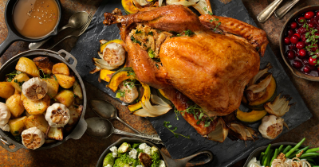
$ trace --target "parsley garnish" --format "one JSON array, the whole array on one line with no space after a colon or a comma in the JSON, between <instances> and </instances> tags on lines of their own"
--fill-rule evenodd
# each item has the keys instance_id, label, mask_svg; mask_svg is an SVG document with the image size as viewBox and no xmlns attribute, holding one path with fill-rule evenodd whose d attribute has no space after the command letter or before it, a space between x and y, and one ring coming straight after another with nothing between
<instances>
[{"instance_id":1,"label":"parsley garnish","mask_svg":"<svg viewBox=\"0 0 319 167\"><path fill-rule=\"evenodd\" d=\"M42 78L40 74L40 77L42 79L50 78L50 74L45 74L43 70L41 69L38 70L41 71L43 76Z\"/></svg>"},{"instance_id":2,"label":"parsley garnish","mask_svg":"<svg viewBox=\"0 0 319 167\"><path fill-rule=\"evenodd\" d=\"M319 30L309 27L309 25L305 22L303 26L303 28L305 28L308 32L305 33L306 43L310 43L310 45L306 46L305 49L309 52L311 57L315 59L318 58L319 53L319 49L317 48L314 52L313 49L314 48L318 47L317 43L318 43L319 36L316 35L316 32ZM316 66L319 66L319 61L316 61ZM301 21L300 19L300 22L304 22L303 18Z\"/></svg>"},{"instance_id":3,"label":"parsley garnish","mask_svg":"<svg viewBox=\"0 0 319 167\"><path fill-rule=\"evenodd\" d=\"M209 15L213 15L213 13L209 11L208 12Z\"/></svg>"},{"instance_id":4,"label":"parsley garnish","mask_svg":"<svg viewBox=\"0 0 319 167\"><path fill-rule=\"evenodd\" d=\"M13 71L12 73L6 74L7 80L7 82L11 82L14 77L19 74L21 74L21 72L19 71L15 71L17 70Z\"/></svg>"},{"instance_id":5,"label":"parsley garnish","mask_svg":"<svg viewBox=\"0 0 319 167\"><path fill-rule=\"evenodd\" d=\"M14 82L19 84L20 88L22 86L25 81L20 82L19 83L17 79L14 79Z\"/></svg>"},{"instance_id":6,"label":"parsley garnish","mask_svg":"<svg viewBox=\"0 0 319 167\"><path fill-rule=\"evenodd\" d=\"M190 139L190 137L189 136L185 136L181 134L175 132L177 129L177 127L176 127L172 129L171 130L172 126L172 124L171 126L169 121L164 121L163 125L170 131L174 134L174 137L179 138L177 137L181 136L185 138Z\"/></svg>"},{"instance_id":7,"label":"parsley garnish","mask_svg":"<svg viewBox=\"0 0 319 167\"><path fill-rule=\"evenodd\" d=\"M135 34L143 33L142 32L142 31L136 30Z\"/></svg>"},{"instance_id":8,"label":"parsley garnish","mask_svg":"<svg viewBox=\"0 0 319 167\"><path fill-rule=\"evenodd\" d=\"M175 35L177 36L181 36L183 34L189 36L195 35L193 34L195 33L190 30L185 30L187 31L184 31L180 34Z\"/></svg>"},{"instance_id":9,"label":"parsley garnish","mask_svg":"<svg viewBox=\"0 0 319 167\"><path fill-rule=\"evenodd\" d=\"M152 35L154 35L152 31L151 31L147 33L149 34L148 35L154 36Z\"/></svg>"},{"instance_id":10,"label":"parsley garnish","mask_svg":"<svg viewBox=\"0 0 319 167\"><path fill-rule=\"evenodd\" d=\"M135 43L139 43L137 44L141 45L141 42L137 40L132 36L131 37L131 41Z\"/></svg>"},{"instance_id":11,"label":"parsley garnish","mask_svg":"<svg viewBox=\"0 0 319 167\"><path fill-rule=\"evenodd\" d=\"M120 98L125 96L125 91L119 90L116 94L116 98Z\"/></svg>"},{"instance_id":12,"label":"parsley garnish","mask_svg":"<svg viewBox=\"0 0 319 167\"><path fill-rule=\"evenodd\" d=\"M136 75L134 71L128 71L127 77L128 76L132 76L134 79Z\"/></svg>"},{"instance_id":13,"label":"parsley garnish","mask_svg":"<svg viewBox=\"0 0 319 167\"><path fill-rule=\"evenodd\" d=\"M134 82L130 81L123 81L123 85L125 86L129 86L127 87L133 88L135 86Z\"/></svg>"}]
</instances>

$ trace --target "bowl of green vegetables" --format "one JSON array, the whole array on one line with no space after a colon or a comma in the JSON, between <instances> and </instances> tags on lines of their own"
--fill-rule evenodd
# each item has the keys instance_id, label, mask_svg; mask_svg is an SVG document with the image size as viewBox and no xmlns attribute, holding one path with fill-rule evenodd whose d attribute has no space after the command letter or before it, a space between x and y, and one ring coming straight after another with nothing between
<instances>
[{"instance_id":1,"label":"bowl of green vegetables","mask_svg":"<svg viewBox=\"0 0 319 167\"><path fill-rule=\"evenodd\" d=\"M260 147L254 150L247 159L244 167L287 167L293 166L304 167L319 167L319 148L310 148L310 146L302 146L303 142L307 139L303 138L299 143L285 142L278 143Z\"/></svg>"},{"instance_id":2,"label":"bowl of green vegetables","mask_svg":"<svg viewBox=\"0 0 319 167\"><path fill-rule=\"evenodd\" d=\"M180 159L174 160L165 155L159 148L159 147L152 143L141 139L133 138L123 137L108 147L101 155L96 166L97 167L170 167L199 166L206 164L212 161L213 157L212 153L208 151L202 151L184 158ZM199 158L199 160L195 161L192 159Z\"/></svg>"}]
</instances>

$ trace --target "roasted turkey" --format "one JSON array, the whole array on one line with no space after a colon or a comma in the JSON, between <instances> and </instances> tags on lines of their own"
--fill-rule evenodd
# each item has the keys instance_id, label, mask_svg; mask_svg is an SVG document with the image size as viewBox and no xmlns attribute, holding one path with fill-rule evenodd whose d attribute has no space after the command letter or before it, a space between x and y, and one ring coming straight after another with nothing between
<instances>
[{"instance_id":1,"label":"roasted turkey","mask_svg":"<svg viewBox=\"0 0 319 167\"><path fill-rule=\"evenodd\" d=\"M206 14L199 17L189 9L185 7L177 5L172 5L155 8L146 8L137 13L123 16L119 10L115 10L111 13L105 13L104 25L118 24L122 40L125 41L128 57L127 66L132 67L139 81L158 89L163 89L165 93L180 111L185 110L188 106L187 100L189 99L201 107L209 117L228 115L237 109L240 105L245 87L254 75L259 71L260 59L260 55L263 56L268 42L265 32L253 26L235 19ZM203 123L199 124L188 114L184 114L184 118L202 135L206 135L214 129L213 127L204 127ZM154 55L157 61L151 58L148 53L150 48L154 51Z\"/></svg>"}]
</instances>

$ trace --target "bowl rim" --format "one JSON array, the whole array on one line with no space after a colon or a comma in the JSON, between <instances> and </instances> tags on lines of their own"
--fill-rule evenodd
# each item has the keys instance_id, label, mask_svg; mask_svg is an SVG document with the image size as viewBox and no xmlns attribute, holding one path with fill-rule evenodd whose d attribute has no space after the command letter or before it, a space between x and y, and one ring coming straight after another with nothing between
<instances>
[{"instance_id":1,"label":"bowl rim","mask_svg":"<svg viewBox=\"0 0 319 167\"><path fill-rule=\"evenodd\" d=\"M285 31L286 31L288 27L287 28L288 23L298 15L302 13L311 8L317 8L319 11L319 5L310 5L312 6L307 6L302 8L295 12L288 18L284 24L280 34L280 38L279 43L281 56L286 65L290 70L296 77L312 81L316 81L319 82L319 76L317 77L308 75L303 73L292 67L288 61L287 60L285 56L284 47L284 43L283 43Z\"/></svg>"}]
</instances>

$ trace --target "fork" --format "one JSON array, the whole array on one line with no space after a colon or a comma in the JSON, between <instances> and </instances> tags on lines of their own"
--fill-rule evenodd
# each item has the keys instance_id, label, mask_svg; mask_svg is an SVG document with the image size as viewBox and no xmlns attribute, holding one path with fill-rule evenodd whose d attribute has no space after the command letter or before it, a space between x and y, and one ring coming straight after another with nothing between
<instances>
[{"instance_id":1,"label":"fork","mask_svg":"<svg viewBox=\"0 0 319 167\"><path fill-rule=\"evenodd\" d=\"M91 22L93 18L93 16L91 12L88 17L88 20L86 24L82 26L81 30L79 32L75 32L70 35L69 35L65 37L61 40L57 42L57 43L47 49L51 50L52 49L60 43L66 39L73 37L78 37L82 35L87 29Z\"/></svg>"}]
</instances>

